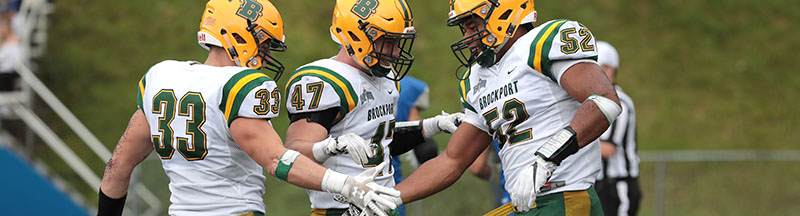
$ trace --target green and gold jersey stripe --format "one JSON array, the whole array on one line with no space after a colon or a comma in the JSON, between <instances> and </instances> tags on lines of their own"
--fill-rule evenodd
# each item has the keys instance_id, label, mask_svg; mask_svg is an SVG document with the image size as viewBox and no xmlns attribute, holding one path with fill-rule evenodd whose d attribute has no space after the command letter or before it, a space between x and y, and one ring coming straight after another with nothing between
<instances>
[{"instance_id":1,"label":"green and gold jersey stripe","mask_svg":"<svg viewBox=\"0 0 800 216\"><path fill-rule=\"evenodd\" d=\"M552 46L552 42L557 34L553 32L556 31L568 20L556 20L551 22L542 28L531 44L530 49L530 53L527 64L537 71L549 77L553 80L556 81L550 70L551 62L549 59L549 53Z\"/></svg>"},{"instance_id":2,"label":"green and gold jersey stripe","mask_svg":"<svg viewBox=\"0 0 800 216\"><path fill-rule=\"evenodd\" d=\"M143 109L143 100L146 82L145 77L146 77L146 73L140 80L138 84L137 100L137 104L139 109Z\"/></svg>"},{"instance_id":3,"label":"green and gold jersey stripe","mask_svg":"<svg viewBox=\"0 0 800 216\"><path fill-rule=\"evenodd\" d=\"M400 93L401 89L401 87L399 81L395 81L395 85L397 90L398 90L398 94Z\"/></svg>"},{"instance_id":4,"label":"green and gold jersey stripe","mask_svg":"<svg viewBox=\"0 0 800 216\"><path fill-rule=\"evenodd\" d=\"M470 90L471 86L470 84L469 77L471 70L468 68L463 71L461 75L461 79L459 82L459 91L461 95L462 99L462 104L465 109L468 109L474 111L472 112L476 112L476 111L467 101L467 94Z\"/></svg>"},{"instance_id":5,"label":"green and gold jersey stripe","mask_svg":"<svg viewBox=\"0 0 800 216\"><path fill-rule=\"evenodd\" d=\"M323 67L315 66L308 66L297 69L290 77L285 89L288 94L288 88L298 81L304 76L313 76L319 78L333 87L340 99L340 112L344 115L355 109L358 101L357 94L348 80L332 70Z\"/></svg>"},{"instance_id":6,"label":"green and gold jersey stripe","mask_svg":"<svg viewBox=\"0 0 800 216\"><path fill-rule=\"evenodd\" d=\"M345 213L349 209L343 208L345 209L312 209L312 216L339 216Z\"/></svg>"},{"instance_id":7,"label":"green and gold jersey stripe","mask_svg":"<svg viewBox=\"0 0 800 216\"><path fill-rule=\"evenodd\" d=\"M229 126L238 115L239 107L250 91L267 81L273 80L259 70L251 69L247 69L236 74L230 78L223 88L221 103L219 107L228 123Z\"/></svg>"},{"instance_id":8,"label":"green and gold jersey stripe","mask_svg":"<svg viewBox=\"0 0 800 216\"><path fill-rule=\"evenodd\" d=\"M400 82L398 81L394 81L396 88L398 92L398 94L400 93L401 89ZM393 73L395 78L398 77L398 73L393 70L392 69L392 73Z\"/></svg>"}]
</instances>

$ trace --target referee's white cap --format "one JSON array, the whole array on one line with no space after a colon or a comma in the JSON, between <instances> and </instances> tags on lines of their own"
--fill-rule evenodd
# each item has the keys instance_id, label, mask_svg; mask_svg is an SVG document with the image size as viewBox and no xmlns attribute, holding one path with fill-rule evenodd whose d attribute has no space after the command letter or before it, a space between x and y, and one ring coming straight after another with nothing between
<instances>
[{"instance_id":1,"label":"referee's white cap","mask_svg":"<svg viewBox=\"0 0 800 216\"><path fill-rule=\"evenodd\" d=\"M607 42L603 41L597 41L596 45L598 50L598 64L610 66L614 68L619 68L619 57L617 52L615 48Z\"/></svg>"}]
</instances>

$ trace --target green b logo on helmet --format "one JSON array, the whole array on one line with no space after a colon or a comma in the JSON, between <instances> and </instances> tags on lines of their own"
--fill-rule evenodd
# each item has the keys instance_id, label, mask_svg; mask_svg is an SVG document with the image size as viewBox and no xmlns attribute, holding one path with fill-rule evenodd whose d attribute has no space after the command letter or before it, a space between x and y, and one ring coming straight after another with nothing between
<instances>
[{"instance_id":1,"label":"green b logo on helmet","mask_svg":"<svg viewBox=\"0 0 800 216\"><path fill-rule=\"evenodd\" d=\"M351 11L363 20L368 19L375 11L379 3L377 0L358 0L354 5Z\"/></svg>"},{"instance_id":2,"label":"green b logo on helmet","mask_svg":"<svg viewBox=\"0 0 800 216\"><path fill-rule=\"evenodd\" d=\"M254 0L243 0L243 1L237 12L237 15L241 17L252 21L256 21L262 14L263 6L259 3Z\"/></svg>"}]
</instances>

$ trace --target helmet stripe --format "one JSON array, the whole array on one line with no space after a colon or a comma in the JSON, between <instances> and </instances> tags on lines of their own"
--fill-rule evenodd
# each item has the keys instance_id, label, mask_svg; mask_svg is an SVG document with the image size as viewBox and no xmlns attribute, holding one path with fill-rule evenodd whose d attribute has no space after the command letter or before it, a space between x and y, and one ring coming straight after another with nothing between
<instances>
[{"instance_id":1,"label":"helmet stripe","mask_svg":"<svg viewBox=\"0 0 800 216\"><path fill-rule=\"evenodd\" d=\"M405 0L398 0L402 9L403 10L405 23L405 27L410 27L411 25L411 20L412 18L410 12L407 8Z\"/></svg>"}]
</instances>

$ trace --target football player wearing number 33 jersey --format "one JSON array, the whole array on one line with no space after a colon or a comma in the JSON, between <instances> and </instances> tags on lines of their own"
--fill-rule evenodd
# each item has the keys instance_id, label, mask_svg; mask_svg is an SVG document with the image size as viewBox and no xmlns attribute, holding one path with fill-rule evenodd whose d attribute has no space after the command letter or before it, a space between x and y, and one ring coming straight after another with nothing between
<instances>
[{"instance_id":1,"label":"football player wearing number 33 jersey","mask_svg":"<svg viewBox=\"0 0 800 216\"><path fill-rule=\"evenodd\" d=\"M451 185L494 138L499 140L499 154L507 180L505 187L510 194L513 206L518 215L602 215L602 209L592 186L601 166L600 149L596 139L620 113L619 101L614 89L596 62L595 40L588 28L573 20L552 20L534 28L536 17L533 0L455 0L450 3L448 26L460 27L464 38L450 46L465 69L457 72L460 90L466 117L449 141L444 153L422 165L395 188L401 191L402 200L394 200L397 205L426 197Z\"/></svg>"},{"instance_id":2,"label":"football player wearing number 33 jersey","mask_svg":"<svg viewBox=\"0 0 800 216\"><path fill-rule=\"evenodd\" d=\"M98 215L121 215L132 170L154 150L160 156L163 168L170 180L169 187L171 193L169 215L262 215L266 212L262 197L265 192L262 167L277 178L305 188L341 194L360 208L382 201L388 202L388 197L399 196L399 192L372 182L378 168L366 170L355 178L323 167L293 150L287 150L269 120L279 115L280 93L276 83L259 69L276 72L276 80L283 70L283 65L270 54L285 50L282 18L273 5L267 0L209 0L203 13L198 39L199 44L210 52L205 63L190 61L163 61L150 68L138 84L138 107L106 167L99 194Z\"/></svg>"}]
</instances>

